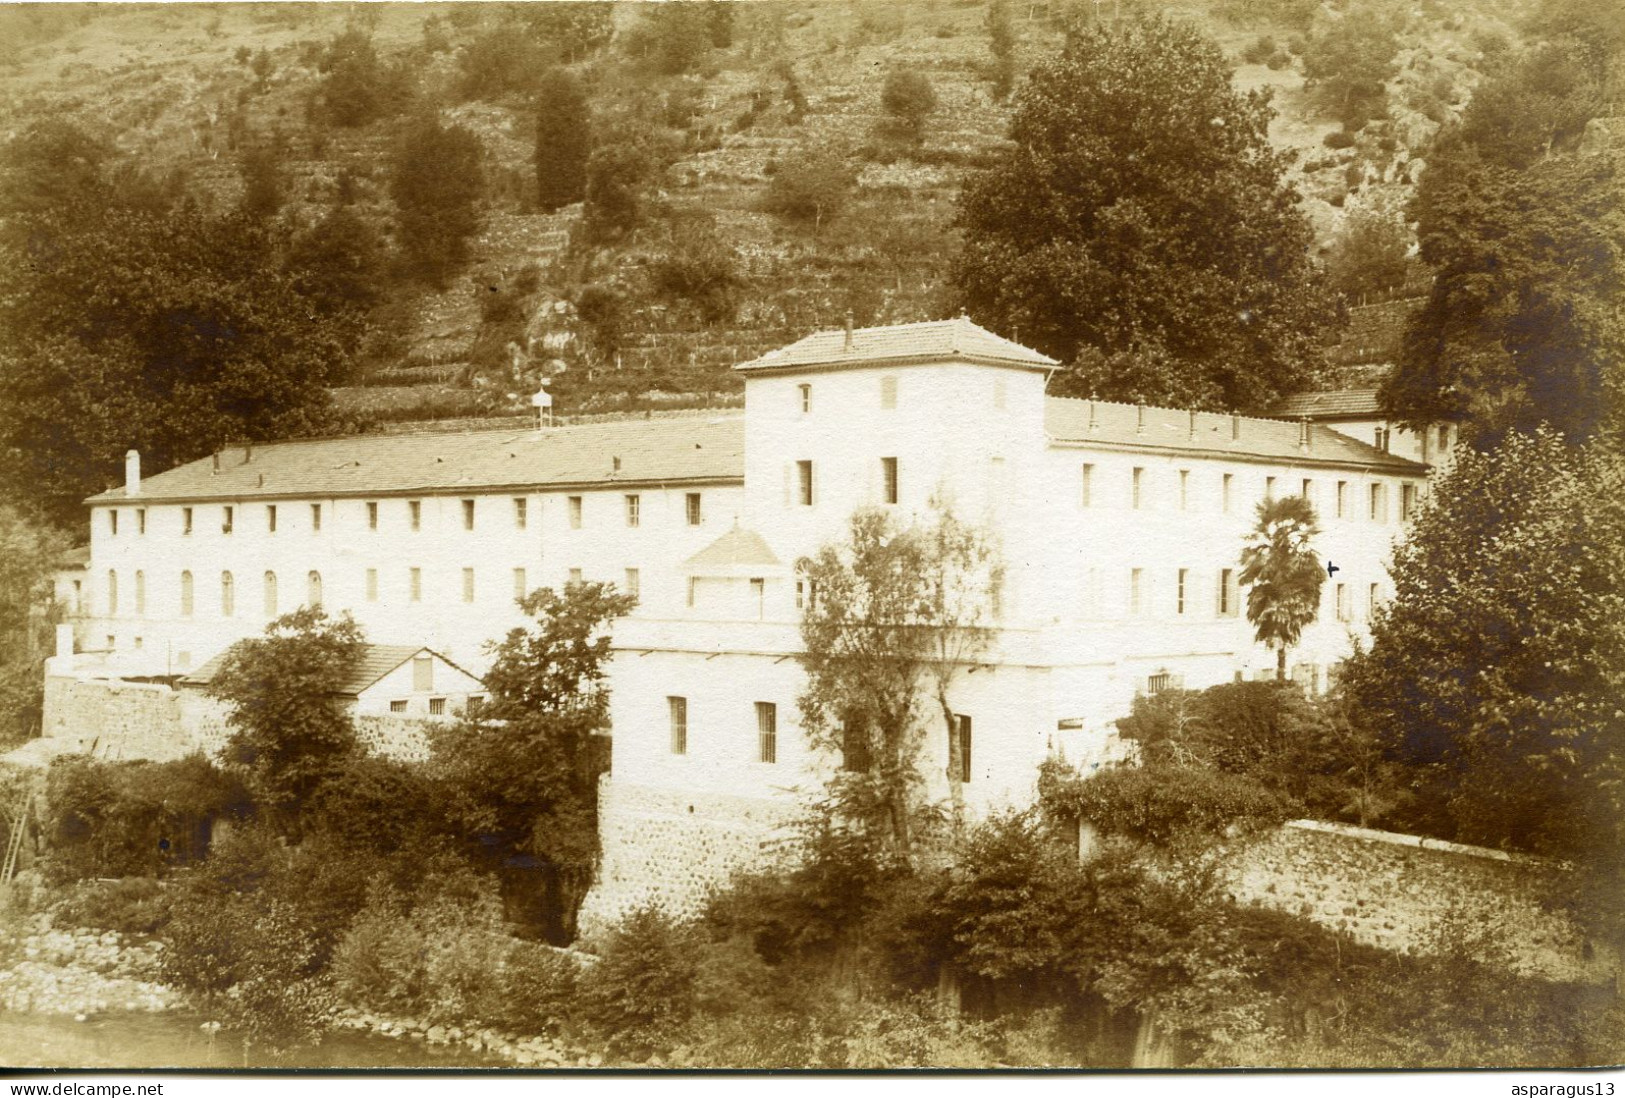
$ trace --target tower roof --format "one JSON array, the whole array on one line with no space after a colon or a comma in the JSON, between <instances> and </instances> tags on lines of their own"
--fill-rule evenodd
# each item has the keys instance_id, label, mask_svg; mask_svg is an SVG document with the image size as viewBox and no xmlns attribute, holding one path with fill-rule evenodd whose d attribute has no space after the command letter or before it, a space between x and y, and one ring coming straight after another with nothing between
<instances>
[{"instance_id":1,"label":"tower roof","mask_svg":"<svg viewBox=\"0 0 1625 1098\"><path fill-rule=\"evenodd\" d=\"M869 365L877 363L959 361L1048 371L1058 364L1056 360L997 335L962 316L954 319L848 330L840 329L816 332L788 346L771 351L734 369L746 372Z\"/></svg>"}]
</instances>

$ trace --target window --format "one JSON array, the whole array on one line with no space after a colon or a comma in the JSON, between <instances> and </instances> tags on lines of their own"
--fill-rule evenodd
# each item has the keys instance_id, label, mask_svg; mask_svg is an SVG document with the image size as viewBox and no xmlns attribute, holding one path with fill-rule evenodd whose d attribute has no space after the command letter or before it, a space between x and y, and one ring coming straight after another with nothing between
<instances>
[{"instance_id":1,"label":"window","mask_svg":"<svg viewBox=\"0 0 1625 1098\"><path fill-rule=\"evenodd\" d=\"M1131 481L1131 507L1139 510L1143 504L1144 476L1144 467L1133 467Z\"/></svg>"},{"instance_id":2,"label":"window","mask_svg":"<svg viewBox=\"0 0 1625 1098\"><path fill-rule=\"evenodd\" d=\"M118 534L118 526L119 512L111 508L108 512L110 535L116 537Z\"/></svg>"},{"instance_id":3,"label":"window","mask_svg":"<svg viewBox=\"0 0 1625 1098\"><path fill-rule=\"evenodd\" d=\"M365 600L374 603L378 598L378 572L376 568L367 568L365 575Z\"/></svg>"},{"instance_id":4,"label":"window","mask_svg":"<svg viewBox=\"0 0 1625 1098\"><path fill-rule=\"evenodd\" d=\"M1448 424L1442 424L1438 426L1437 439L1437 446L1441 456L1449 449L1450 428Z\"/></svg>"},{"instance_id":5,"label":"window","mask_svg":"<svg viewBox=\"0 0 1625 1098\"><path fill-rule=\"evenodd\" d=\"M758 731L758 760L763 763L776 763L776 704L767 702L755 702Z\"/></svg>"},{"instance_id":6,"label":"window","mask_svg":"<svg viewBox=\"0 0 1625 1098\"><path fill-rule=\"evenodd\" d=\"M899 500L898 467L898 459L894 457L882 457L881 464L883 491L882 499L885 504L897 504Z\"/></svg>"},{"instance_id":7,"label":"window","mask_svg":"<svg viewBox=\"0 0 1625 1098\"><path fill-rule=\"evenodd\" d=\"M514 521L515 529L526 529L528 520L528 500L523 497L513 497Z\"/></svg>"},{"instance_id":8,"label":"window","mask_svg":"<svg viewBox=\"0 0 1625 1098\"><path fill-rule=\"evenodd\" d=\"M688 577L686 593L686 607L691 608L696 607L698 578L691 576Z\"/></svg>"},{"instance_id":9,"label":"window","mask_svg":"<svg viewBox=\"0 0 1625 1098\"><path fill-rule=\"evenodd\" d=\"M117 616L119 611L118 580L116 571L110 570L107 574L107 586L108 612L109 616Z\"/></svg>"},{"instance_id":10,"label":"window","mask_svg":"<svg viewBox=\"0 0 1625 1098\"><path fill-rule=\"evenodd\" d=\"M751 603L755 618L760 619L764 616L765 608L765 578L750 578L749 583Z\"/></svg>"},{"instance_id":11,"label":"window","mask_svg":"<svg viewBox=\"0 0 1625 1098\"><path fill-rule=\"evenodd\" d=\"M1344 583L1337 583L1335 589L1335 602L1336 620L1346 622L1351 620L1351 609L1348 585Z\"/></svg>"},{"instance_id":12,"label":"window","mask_svg":"<svg viewBox=\"0 0 1625 1098\"><path fill-rule=\"evenodd\" d=\"M311 527L313 533L320 532L322 520L322 505L318 503L311 505Z\"/></svg>"},{"instance_id":13,"label":"window","mask_svg":"<svg viewBox=\"0 0 1625 1098\"><path fill-rule=\"evenodd\" d=\"M513 592L515 600L522 599L528 592L527 576L526 569L521 567L513 569Z\"/></svg>"},{"instance_id":14,"label":"window","mask_svg":"<svg viewBox=\"0 0 1625 1098\"><path fill-rule=\"evenodd\" d=\"M583 521L583 496L569 496L568 501L568 513L569 525L571 529L581 529Z\"/></svg>"},{"instance_id":15,"label":"window","mask_svg":"<svg viewBox=\"0 0 1625 1098\"><path fill-rule=\"evenodd\" d=\"M972 720L969 715L955 714L952 734L954 738L951 748L957 748L957 774L950 770L950 776L962 783L970 783L972 775ZM950 754L950 766L955 761Z\"/></svg>"},{"instance_id":16,"label":"window","mask_svg":"<svg viewBox=\"0 0 1625 1098\"><path fill-rule=\"evenodd\" d=\"M416 531L421 530L421 518L422 508L421 501L409 501L409 524L411 530Z\"/></svg>"},{"instance_id":17,"label":"window","mask_svg":"<svg viewBox=\"0 0 1625 1098\"><path fill-rule=\"evenodd\" d=\"M797 469L798 501L801 506L813 506L813 463L808 460L800 460L796 462Z\"/></svg>"},{"instance_id":18,"label":"window","mask_svg":"<svg viewBox=\"0 0 1625 1098\"><path fill-rule=\"evenodd\" d=\"M446 710L446 699L443 697L435 697L428 700L428 713L432 716L440 716L445 714Z\"/></svg>"},{"instance_id":19,"label":"window","mask_svg":"<svg viewBox=\"0 0 1625 1098\"><path fill-rule=\"evenodd\" d=\"M429 655L418 655L413 658L413 692L426 693L433 690L433 657Z\"/></svg>"},{"instance_id":20,"label":"window","mask_svg":"<svg viewBox=\"0 0 1625 1098\"><path fill-rule=\"evenodd\" d=\"M1264 497L1268 501L1274 499L1276 476L1266 476L1265 480Z\"/></svg>"},{"instance_id":21,"label":"window","mask_svg":"<svg viewBox=\"0 0 1625 1098\"><path fill-rule=\"evenodd\" d=\"M798 386L798 396L800 412L804 415L810 413L811 407L811 385L804 383Z\"/></svg>"},{"instance_id":22,"label":"window","mask_svg":"<svg viewBox=\"0 0 1625 1098\"><path fill-rule=\"evenodd\" d=\"M422 595L421 568L414 567L409 569L409 599L413 602L421 602Z\"/></svg>"},{"instance_id":23,"label":"window","mask_svg":"<svg viewBox=\"0 0 1625 1098\"><path fill-rule=\"evenodd\" d=\"M626 593L635 600L639 598L641 592L640 571L636 568L626 568L625 573L625 583Z\"/></svg>"},{"instance_id":24,"label":"window","mask_svg":"<svg viewBox=\"0 0 1625 1098\"><path fill-rule=\"evenodd\" d=\"M1376 448L1385 452L1389 451L1390 435L1390 429L1385 426L1380 426L1375 428L1374 441Z\"/></svg>"},{"instance_id":25,"label":"window","mask_svg":"<svg viewBox=\"0 0 1625 1098\"><path fill-rule=\"evenodd\" d=\"M583 582L583 570L578 567L568 569L568 584L578 584Z\"/></svg>"},{"instance_id":26,"label":"window","mask_svg":"<svg viewBox=\"0 0 1625 1098\"><path fill-rule=\"evenodd\" d=\"M480 715L484 707L485 697L481 695L471 695L466 698L464 705L464 713L471 718L475 718Z\"/></svg>"},{"instance_id":27,"label":"window","mask_svg":"<svg viewBox=\"0 0 1625 1098\"><path fill-rule=\"evenodd\" d=\"M1222 477L1221 493L1222 497L1222 511L1229 514L1232 509L1233 474L1225 473Z\"/></svg>"},{"instance_id":28,"label":"window","mask_svg":"<svg viewBox=\"0 0 1625 1098\"><path fill-rule=\"evenodd\" d=\"M137 570L135 574L134 589L134 611L137 616L143 616L145 612L145 579L143 571Z\"/></svg>"},{"instance_id":29,"label":"window","mask_svg":"<svg viewBox=\"0 0 1625 1098\"><path fill-rule=\"evenodd\" d=\"M76 615L83 613L83 582L75 579L72 583L73 596L72 601L72 612Z\"/></svg>"},{"instance_id":30,"label":"window","mask_svg":"<svg viewBox=\"0 0 1625 1098\"><path fill-rule=\"evenodd\" d=\"M233 533L234 525L234 506L227 505L223 507L222 516L222 534L229 535Z\"/></svg>"},{"instance_id":31,"label":"window","mask_svg":"<svg viewBox=\"0 0 1625 1098\"><path fill-rule=\"evenodd\" d=\"M1301 497L1312 505L1314 501L1313 483L1312 479L1304 478L1301 483Z\"/></svg>"},{"instance_id":32,"label":"window","mask_svg":"<svg viewBox=\"0 0 1625 1098\"><path fill-rule=\"evenodd\" d=\"M687 755L687 701L685 697L668 696L669 733L670 737L670 753L676 755Z\"/></svg>"},{"instance_id":33,"label":"window","mask_svg":"<svg viewBox=\"0 0 1625 1098\"><path fill-rule=\"evenodd\" d=\"M641 497L637 494L628 494L624 497L625 505L625 520L627 527L640 527L641 511Z\"/></svg>"},{"instance_id":34,"label":"window","mask_svg":"<svg viewBox=\"0 0 1625 1098\"><path fill-rule=\"evenodd\" d=\"M1131 616L1138 616L1142 613L1143 603L1142 597L1143 591L1143 569L1135 568L1130 571L1129 609Z\"/></svg>"},{"instance_id":35,"label":"window","mask_svg":"<svg viewBox=\"0 0 1625 1098\"><path fill-rule=\"evenodd\" d=\"M1183 511L1188 510L1189 503L1188 494L1190 471L1182 468L1179 472L1179 509Z\"/></svg>"},{"instance_id":36,"label":"window","mask_svg":"<svg viewBox=\"0 0 1625 1098\"><path fill-rule=\"evenodd\" d=\"M1379 588L1379 583L1370 583L1368 590L1367 618L1369 619L1374 617L1378 608L1380 599Z\"/></svg>"},{"instance_id":37,"label":"window","mask_svg":"<svg viewBox=\"0 0 1625 1098\"><path fill-rule=\"evenodd\" d=\"M1153 695L1167 690L1171 687L1173 676L1168 673L1164 672L1148 676L1146 684L1146 692Z\"/></svg>"},{"instance_id":38,"label":"window","mask_svg":"<svg viewBox=\"0 0 1625 1098\"><path fill-rule=\"evenodd\" d=\"M115 635L106 635L105 646L108 650L114 650L116 647L116 639Z\"/></svg>"},{"instance_id":39,"label":"window","mask_svg":"<svg viewBox=\"0 0 1625 1098\"><path fill-rule=\"evenodd\" d=\"M183 526L183 535L190 535L193 531L193 508L189 507L182 508Z\"/></svg>"},{"instance_id":40,"label":"window","mask_svg":"<svg viewBox=\"0 0 1625 1098\"><path fill-rule=\"evenodd\" d=\"M136 636L134 639L134 648L138 650L142 649L144 645L144 639L140 636ZM183 663L182 666L186 666Z\"/></svg>"},{"instance_id":41,"label":"window","mask_svg":"<svg viewBox=\"0 0 1625 1098\"><path fill-rule=\"evenodd\" d=\"M1177 570L1176 583L1176 613L1183 616L1186 612L1187 606L1187 585L1189 577L1189 570L1182 568Z\"/></svg>"},{"instance_id":42,"label":"window","mask_svg":"<svg viewBox=\"0 0 1625 1098\"><path fill-rule=\"evenodd\" d=\"M852 721L842 724L842 765L845 770L858 773L867 772L871 767L871 755L865 726Z\"/></svg>"},{"instance_id":43,"label":"window","mask_svg":"<svg viewBox=\"0 0 1625 1098\"><path fill-rule=\"evenodd\" d=\"M463 526L464 530L473 530L475 525L475 505L476 501L472 499L462 499L461 506Z\"/></svg>"},{"instance_id":44,"label":"window","mask_svg":"<svg viewBox=\"0 0 1625 1098\"><path fill-rule=\"evenodd\" d=\"M193 577L191 571L182 571L180 578L180 613L182 617L189 617L193 616L194 597Z\"/></svg>"},{"instance_id":45,"label":"window","mask_svg":"<svg viewBox=\"0 0 1625 1098\"><path fill-rule=\"evenodd\" d=\"M307 605L312 608L319 608L322 604L323 594L321 574L317 571L313 570L307 573Z\"/></svg>"},{"instance_id":46,"label":"window","mask_svg":"<svg viewBox=\"0 0 1625 1098\"><path fill-rule=\"evenodd\" d=\"M880 379L880 407L887 410L895 409L897 404L897 378L893 376L885 376Z\"/></svg>"},{"instance_id":47,"label":"window","mask_svg":"<svg viewBox=\"0 0 1625 1098\"><path fill-rule=\"evenodd\" d=\"M473 603L475 599L475 569L466 566L462 571L462 595L464 603Z\"/></svg>"},{"instance_id":48,"label":"window","mask_svg":"<svg viewBox=\"0 0 1625 1098\"><path fill-rule=\"evenodd\" d=\"M139 535L145 535L146 531L146 523L147 513L145 508L138 508L136 512L137 523Z\"/></svg>"},{"instance_id":49,"label":"window","mask_svg":"<svg viewBox=\"0 0 1625 1098\"><path fill-rule=\"evenodd\" d=\"M1400 521L1409 521L1414 511L1416 496L1416 487L1411 484L1405 484L1401 486L1400 508Z\"/></svg>"},{"instance_id":50,"label":"window","mask_svg":"<svg viewBox=\"0 0 1625 1098\"><path fill-rule=\"evenodd\" d=\"M1092 506L1092 487L1094 464L1084 463L1081 470L1081 484L1080 505L1086 508Z\"/></svg>"},{"instance_id":51,"label":"window","mask_svg":"<svg viewBox=\"0 0 1625 1098\"><path fill-rule=\"evenodd\" d=\"M686 520L688 525L695 526L702 524L701 493L688 493L685 498Z\"/></svg>"},{"instance_id":52,"label":"window","mask_svg":"<svg viewBox=\"0 0 1625 1098\"><path fill-rule=\"evenodd\" d=\"M267 528L268 532L274 534L277 530L277 509L276 505L267 505L266 511L267 519Z\"/></svg>"},{"instance_id":53,"label":"window","mask_svg":"<svg viewBox=\"0 0 1625 1098\"><path fill-rule=\"evenodd\" d=\"M263 597L264 615L268 618L277 617L278 605L277 576L273 571L266 571L263 577Z\"/></svg>"},{"instance_id":54,"label":"window","mask_svg":"<svg viewBox=\"0 0 1625 1098\"><path fill-rule=\"evenodd\" d=\"M804 579L797 579L795 586L795 608L803 611L806 607L806 594L808 581Z\"/></svg>"},{"instance_id":55,"label":"window","mask_svg":"<svg viewBox=\"0 0 1625 1098\"><path fill-rule=\"evenodd\" d=\"M1370 486L1370 493L1369 516L1371 522L1386 522L1386 502L1382 484L1373 482Z\"/></svg>"},{"instance_id":56,"label":"window","mask_svg":"<svg viewBox=\"0 0 1625 1098\"><path fill-rule=\"evenodd\" d=\"M407 710L407 702L404 698L399 700L391 700L389 704L389 711L392 713L405 713Z\"/></svg>"},{"instance_id":57,"label":"window","mask_svg":"<svg viewBox=\"0 0 1625 1098\"><path fill-rule=\"evenodd\" d=\"M374 530L378 529L378 503L374 501L370 501L366 503L367 518L369 529Z\"/></svg>"},{"instance_id":58,"label":"window","mask_svg":"<svg viewBox=\"0 0 1625 1098\"><path fill-rule=\"evenodd\" d=\"M1335 498L1335 510L1336 518L1348 518L1348 503L1347 496L1348 482L1340 480L1336 483Z\"/></svg>"},{"instance_id":59,"label":"window","mask_svg":"<svg viewBox=\"0 0 1625 1098\"><path fill-rule=\"evenodd\" d=\"M1219 574L1217 605L1217 614L1221 617L1233 617L1239 614L1239 593L1237 589L1236 572L1232 569L1222 569Z\"/></svg>"}]
</instances>

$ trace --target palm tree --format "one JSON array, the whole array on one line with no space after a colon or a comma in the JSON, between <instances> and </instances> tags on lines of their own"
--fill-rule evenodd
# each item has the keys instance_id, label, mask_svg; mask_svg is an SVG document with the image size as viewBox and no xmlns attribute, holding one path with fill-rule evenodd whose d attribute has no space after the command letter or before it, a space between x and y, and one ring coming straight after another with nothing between
<instances>
[{"instance_id":1,"label":"palm tree","mask_svg":"<svg viewBox=\"0 0 1625 1098\"><path fill-rule=\"evenodd\" d=\"M1277 681L1287 680L1287 650L1299 642L1303 628L1317 618L1320 590L1327 576L1310 542L1320 532L1312 503L1302 496L1292 496L1259 502L1257 523L1241 553L1239 583L1248 586L1247 617L1254 627L1257 641L1277 649Z\"/></svg>"}]
</instances>

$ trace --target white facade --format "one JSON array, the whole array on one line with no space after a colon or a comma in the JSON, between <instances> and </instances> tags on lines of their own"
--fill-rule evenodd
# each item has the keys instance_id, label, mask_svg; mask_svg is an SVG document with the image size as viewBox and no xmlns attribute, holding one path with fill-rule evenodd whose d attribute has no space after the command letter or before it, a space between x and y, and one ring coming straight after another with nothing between
<instances>
[{"instance_id":1,"label":"white facade","mask_svg":"<svg viewBox=\"0 0 1625 1098\"><path fill-rule=\"evenodd\" d=\"M1030 798L1038 764L1053 751L1086 765L1111 751L1113 724L1142 692L1273 674L1274 655L1254 643L1234 578L1244 536L1264 495L1308 493L1321 516L1320 553L1339 569L1326 583L1322 614L1290 657L1296 674L1321 687L1389 590L1388 555L1425 486L1426 467L1316 425L1052 399L1044 394L1052 363L963 320L815 336L742 367L746 393L743 417L574 427L477 438L356 439L264 446L209 473L207 461L92 499L87 637L106 638L115 666L133 674L180 673L310 599L354 614L372 643L429 645L478 674L488 662L483 646L520 622L515 594L578 577L638 586L639 608L615 626L611 672L614 804L659 803L665 824L716 803L784 802L816 787L835 759L812 757L799 731L798 559L844 537L854 509L892 506L903 523L938 499L995 533L1007 569L996 642L976 666L957 674L951 700L972 731L967 804L977 811ZM945 784L946 732L929 732L925 771ZM353 465L353 479L334 487L335 471Z\"/></svg>"}]
</instances>

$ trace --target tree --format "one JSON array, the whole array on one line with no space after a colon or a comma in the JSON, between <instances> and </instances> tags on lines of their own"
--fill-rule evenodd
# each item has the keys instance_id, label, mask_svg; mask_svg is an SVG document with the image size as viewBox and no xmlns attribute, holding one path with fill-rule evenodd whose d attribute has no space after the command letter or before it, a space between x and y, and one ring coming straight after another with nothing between
<instances>
[{"instance_id":1,"label":"tree","mask_svg":"<svg viewBox=\"0 0 1625 1098\"><path fill-rule=\"evenodd\" d=\"M773 175L764 202L766 211L789 221L811 225L815 235L844 208L856 185L857 173L849 163L844 152L833 148L809 148L788 158Z\"/></svg>"},{"instance_id":2,"label":"tree","mask_svg":"<svg viewBox=\"0 0 1625 1098\"><path fill-rule=\"evenodd\" d=\"M961 767L957 722L949 699L953 680L985 647L1002 572L997 553L984 532L966 526L940 505L929 520L900 531L883 509L863 509L854 514L847 543L825 546L797 567L815 595L802 620L803 664L809 680L798 704L810 744L843 761L828 787L840 816L863 829L875 846L908 863L915 859L921 831L932 815L919 759L928 725L927 707L936 704L947 743L948 783L959 824Z\"/></svg>"},{"instance_id":3,"label":"tree","mask_svg":"<svg viewBox=\"0 0 1625 1098\"><path fill-rule=\"evenodd\" d=\"M589 238L598 241L614 241L632 231L643 217L643 191L655 168L650 153L643 145L632 142L616 142L602 145L593 150L587 162L584 195L584 227Z\"/></svg>"},{"instance_id":4,"label":"tree","mask_svg":"<svg viewBox=\"0 0 1625 1098\"><path fill-rule=\"evenodd\" d=\"M284 201L285 179L281 169L279 153L273 143L256 142L244 151L240 159L240 170L244 184L244 192L240 207L248 216L258 219L274 218Z\"/></svg>"},{"instance_id":5,"label":"tree","mask_svg":"<svg viewBox=\"0 0 1625 1098\"><path fill-rule=\"evenodd\" d=\"M55 530L31 520L10 504L0 503L0 744L14 744L38 732L42 715L44 659L54 651L51 628L63 609L53 605L52 580L57 557L65 547L65 540Z\"/></svg>"},{"instance_id":6,"label":"tree","mask_svg":"<svg viewBox=\"0 0 1625 1098\"><path fill-rule=\"evenodd\" d=\"M353 25L337 35L329 42L317 65L323 76L317 94L320 110L333 125L349 128L362 126L399 109L403 90L399 74L389 70L379 60L369 32Z\"/></svg>"},{"instance_id":7,"label":"tree","mask_svg":"<svg viewBox=\"0 0 1625 1098\"><path fill-rule=\"evenodd\" d=\"M292 240L285 265L297 288L324 315L349 316L352 323L359 323L360 315L379 301L385 276L384 246L376 229L351 207L340 205L329 210L321 220Z\"/></svg>"},{"instance_id":8,"label":"tree","mask_svg":"<svg viewBox=\"0 0 1625 1098\"><path fill-rule=\"evenodd\" d=\"M567 70L556 67L543 76L537 99L535 155L539 204L544 211L551 212L583 198L588 160L592 147L590 110L580 82Z\"/></svg>"},{"instance_id":9,"label":"tree","mask_svg":"<svg viewBox=\"0 0 1625 1098\"><path fill-rule=\"evenodd\" d=\"M1333 243L1329 269L1334 284L1346 295L1353 298L1397 289L1405 283L1409 270L1409 251L1413 237L1399 204L1383 195L1348 205L1342 228Z\"/></svg>"},{"instance_id":10,"label":"tree","mask_svg":"<svg viewBox=\"0 0 1625 1098\"><path fill-rule=\"evenodd\" d=\"M468 240L481 225L478 203L482 193L482 144L476 135L460 125L443 125L435 115L425 115L409 125L396 151L390 189L397 208L397 225L405 262L411 272L436 286L444 286L448 276L468 262Z\"/></svg>"},{"instance_id":11,"label":"tree","mask_svg":"<svg viewBox=\"0 0 1625 1098\"><path fill-rule=\"evenodd\" d=\"M0 421L0 489L66 527L82 524L81 500L117 482L126 450L138 448L149 468L163 469L207 454L230 441L314 435L329 429L329 385L346 374L358 334L354 326L316 306L282 269L283 229L235 214L215 218L186 205L169 212L112 205L74 208L13 222L0 271L0 325L8 334L0 353L0 401L9 411Z\"/></svg>"},{"instance_id":12,"label":"tree","mask_svg":"<svg viewBox=\"0 0 1625 1098\"><path fill-rule=\"evenodd\" d=\"M928 79L920 72L909 69L893 68L888 73L882 89L881 106L890 119L888 130L909 140L917 141L921 140L926 119L938 106L937 96Z\"/></svg>"},{"instance_id":13,"label":"tree","mask_svg":"<svg viewBox=\"0 0 1625 1098\"><path fill-rule=\"evenodd\" d=\"M1060 390L1117 399L1178 402L1214 409L1260 407L1311 382L1335 308L1309 252L1313 235L1293 190L1282 181L1287 162L1268 144L1268 97L1234 92L1219 48L1182 25L1155 18L1112 28L1096 26L1071 36L1061 55L1034 69L1018 96L1011 128L1014 151L966 185L958 217L964 241L950 277L960 299L982 323L1020 333L1021 340L1071 365L1090 356L1093 370L1070 369L1056 380Z\"/></svg>"},{"instance_id":14,"label":"tree","mask_svg":"<svg viewBox=\"0 0 1625 1098\"><path fill-rule=\"evenodd\" d=\"M712 9L732 6L692 3L648 5L638 11L638 20L627 29L623 43L628 54L648 65L661 75L671 76L696 71L709 56L724 28L731 37L731 14L722 16Z\"/></svg>"},{"instance_id":15,"label":"tree","mask_svg":"<svg viewBox=\"0 0 1625 1098\"><path fill-rule=\"evenodd\" d=\"M1571 858L1589 865L1617 863L1625 836L1625 721L1619 707L1625 677L1625 461L1598 444L1575 448L1551 431L1509 434L1491 451L1463 451L1433 488L1408 537L1395 548L1392 601L1373 620L1371 648L1351 661L1344 676L1359 719L1382 736L1390 752L1413 770L1419 815L1410 825L1459 841Z\"/></svg>"},{"instance_id":16,"label":"tree","mask_svg":"<svg viewBox=\"0 0 1625 1098\"><path fill-rule=\"evenodd\" d=\"M1371 105L1382 103L1386 97L1385 83L1395 72L1394 59L1398 46L1393 30L1384 19L1349 15L1339 20L1323 33L1311 39L1303 56L1305 86L1317 93L1323 102L1348 124L1371 114ZM1359 126L1347 125L1352 130Z\"/></svg>"},{"instance_id":17,"label":"tree","mask_svg":"<svg viewBox=\"0 0 1625 1098\"><path fill-rule=\"evenodd\" d=\"M1508 431L1528 432L1547 422L1576 441L1625 427L1625 329L1615 305L1625 291L1625 254L1613 243L1625 238L1625 184L1615 152L1586 149L1579 139L1602 102L1596 91L1602 78L1578 45L1553 43L1478 88L1460 128L1437 139L1413 204L1423 259L1435 272L1429 298L1406 332L1400 360L1380 394L1386 413L1411 428L1450 417L1464 419L1464 438L1488 449Z\"/></svg>"},{"instance_id":18,"label":"tree","mask_svg":"<svg viewBox=\"0 0 1625 1098\"><path fill-rule=\"evenodd\" d=\"M718 233L713 218L700 214L672 221L669 241L664 252L650 264L649 274L654 290L663 297L688 304L696 311L702 323L712 325L733 319L740 296L748 284L740 269L737 251Z\"/></svg>"},{"instance_id":19,"label":"tree","mask_svg":"<svg viewBox=\"0 0 1625 1098\"><path fill-rule=\"evenodd\" d=\"M993 59L992 71L993 95L995 101L1003 102L1012 91L1016 73L1015 62L1015 49L1017 40L1010 14L1008 0L992 0L986 16L986 26L989 38L989 49Z\"/></svg>"},{"instance_id":20,"label":"tree","mask_svg":"<svg viewBox=\"0 0 1625 1098\"><path fill-rule=\"evenodd\" d=\"M269 624L264 638L249 638L232 645L207 689L210 694L229 703L232 732L225 751L230 765L244 772L256 802L284 834L299 835L299 817L309 799L345 758L358 750L353 724L337 695L360 661L365 646L361 629L347 614L335 621L318 607L304 607Z\"/></svg>"},{"instance_id":21,"label":"tree","mask_svg":"<svg viewBox=\"0 0 1625 1098\"><path fill-rule=\"evenodd\" d=\"M1319 533L1315 512L1308 500L1298 495L1260 501L1257 523L1241 553L1238 583L1248 587L1247 618L1254 627L1257 641L1277 649L1277 681L1287 680L1287 650L1298 643L1303 629L1317 618L1321 588L1327 577L1319 557L1310 543Z\"/></svg>"},{"instance_id":22,"label":"tree","mask_svg":"<svg viewBox=\"0 0 1625 1098\"><path fill-rule=\"evenodd\" d=\"M609 624L631 611L635 599L599 583L572 583L561 594L547 587L529 593L518 604L535 623L489 646L494 662L485 677L491 698L480 712L434 744L435 765L451 790L449 813L463 835L474 836L482 858L509 871L535 866L543 873L546 929L552 939L566 943L574 937L576 913L593 879L598 857L597 786L607 763L608 694L604 665L610 654Z\"/></svg>"}]
</instances>

